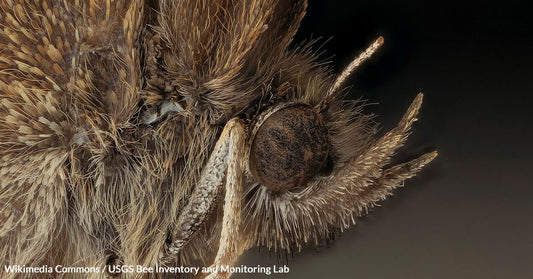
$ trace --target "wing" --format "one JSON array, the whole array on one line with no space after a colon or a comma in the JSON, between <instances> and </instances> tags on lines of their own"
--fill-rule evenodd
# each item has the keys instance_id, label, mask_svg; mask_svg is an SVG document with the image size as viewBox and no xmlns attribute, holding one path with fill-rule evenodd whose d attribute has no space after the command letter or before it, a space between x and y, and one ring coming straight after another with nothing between
<instances>
[{"instance_id":1,"label":"wing","mask_svg":"<svg viewBox=\"0 0 533 279\"><path fill-rule=\"evenodd\" d=\"M131 119L135 113L138 100L138 56L134 47L142 6L137 2L103 0L69 1L40 0L36 1L10 0L0 2L0 244L0 254L4 255L2 264L35 265L50 261L50 257L59 258L69 249L50 249L60 241L63 245L69 239L62 239L67 225L70 186L76 183L82 150L90 150L96 154L106 152L107 146L121 136L121 131L131 126Z\"/></svg>"}]
</instances>

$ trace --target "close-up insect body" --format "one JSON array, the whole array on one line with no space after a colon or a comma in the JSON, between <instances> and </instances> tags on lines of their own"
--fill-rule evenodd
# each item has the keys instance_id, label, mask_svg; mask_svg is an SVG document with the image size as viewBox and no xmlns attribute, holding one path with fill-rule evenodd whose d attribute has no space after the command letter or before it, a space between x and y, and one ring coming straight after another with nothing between
<instances>
[{"instance_id":1,"label":"close-up insect body","mask_svg":"<svg viewBox=\"0 0 533 279\"><path fill-rule=\"evenodd\" d=\"M363 102L343 100L348 76L384 43L380 36L338 75L320 60L310 44L296 46L291 42L306 11L306 1L243 1L239 0L203 1L7 0L0 3L0 252L3 278L170 278L180 275L161 272L138 272L125 267L199 266L208 267L231 266L247 248L261 246L273 251L294 252L306 246L319 244L335 233L346 228L437 156L436 150L396 165L389 164L397 149L405 143L422 104L423 94L416 96L395 128L378 137L372 115L365 114ZM192 274L198 277L227 278L232 274L215 268L209 273ZM58 267L87 267L82 273Z\"/></svg>"}]
</instances>

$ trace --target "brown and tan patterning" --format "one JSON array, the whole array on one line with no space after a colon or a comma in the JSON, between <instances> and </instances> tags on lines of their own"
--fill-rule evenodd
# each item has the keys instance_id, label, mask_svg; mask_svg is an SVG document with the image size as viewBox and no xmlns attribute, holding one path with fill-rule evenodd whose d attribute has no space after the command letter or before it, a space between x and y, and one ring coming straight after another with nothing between
<instances>
[{"instance_id":1,"label":"brown and tan patterning","mask_svg":"<svg viewBox=\"0 0 533 279\"><path fill-rule=\"evenodd\" d=\"M396 149L404 144L422 102L422 94L418 95L397 127L382 137L376 138L372 116L364 114L360 103L343 101L343 83L348 75L383 43L381 37L338 76L320 62L309 45L290 45L308 4L302 0L145 0L2 0L0 9L0 265L108 267L117 264L146 266L165 265L210 266L232 264L245 249L259 244L278 251L290 251L319 243L350 224L438 155L433 152L398 166L388 166ZM103 278L113 273L92 273L48 274L54 278ZM140 274L116 273L117 278L159 278L178 276L174 274ZM0 278L42 278L43 274L8 273L2 268ZM229 277L227 272L200 275L215 278Z\"/></svg>"}]
</instances>

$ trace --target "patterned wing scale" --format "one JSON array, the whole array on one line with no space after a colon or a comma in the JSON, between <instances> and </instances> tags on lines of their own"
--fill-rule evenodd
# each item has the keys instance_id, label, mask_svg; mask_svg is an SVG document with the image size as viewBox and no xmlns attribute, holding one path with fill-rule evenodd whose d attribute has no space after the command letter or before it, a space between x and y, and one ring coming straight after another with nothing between
<instances>
[{"instance_id":1,"label":"patterned wing scale","mask_svg":"<svg viewBox=\"0 0 533 279\"><path fill-rule=\"evenodd\" d=\"M74 158L76 147L81 146L94 151L105 152L105 146L119 137L119 131L128 127L138 101L138 69L132 66L139 55L133 47L140 18L141 6L120 1L54 1L50 0L24 1L7 0L0 2L0 225L0 254L5 255L2 259L2 264L38 264L58 255L47 253L65 228L64 224L67 218L68 188L74 177L69 175L77 168Z\"/></svg>"}]
</instances>

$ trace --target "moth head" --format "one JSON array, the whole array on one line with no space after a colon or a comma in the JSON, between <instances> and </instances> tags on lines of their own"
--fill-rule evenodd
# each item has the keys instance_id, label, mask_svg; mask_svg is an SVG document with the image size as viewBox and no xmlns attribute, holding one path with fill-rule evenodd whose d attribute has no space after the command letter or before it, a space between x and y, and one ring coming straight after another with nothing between
<instances>
[{"instance_id":1,"label":"moth head","mask_svg":"<svg viewBox=\"0 0 533 279\"><path fill-rule=\"evenodd\" d=\"M373 115L364 113L364 105L359 101L344 101L344 81L357 66L380 46L383 40L379 38L339 75L334 75L330 69L322 64L308 45L265 60L260 69L266 74L260 76L263 84L267 84L256 98L257 102L242 113L249 124L244 162L246 168L243 185L243 233L247 244L265 246L276 251L296 251L308 244L320 244L334 236L337 231L348 227L354 216L368 208L376 199L373 192L366 197L362 196L363 189L381 178L372 175L382 173L381 159L386 160L390 155L374 155L381 149L372 147L377 126L373 120Z\"/></svg>"},{"instance_id":2,"label":"moth head","mask_svg":"<svg viewBox=\"0 0 533 279\"><path fill-rule=\"evenodd\" d=\"M273 191L280 191L289 190L305 184L318 174L323 173L326 168L330 147L330 141L328 135L328 131L325 121L317 110L309 105L302 103L283 103L263 112L258 118L257 122L253 125L249 155L249 169L255 179L265 187Z\"/></svg>"}]
</instances>

